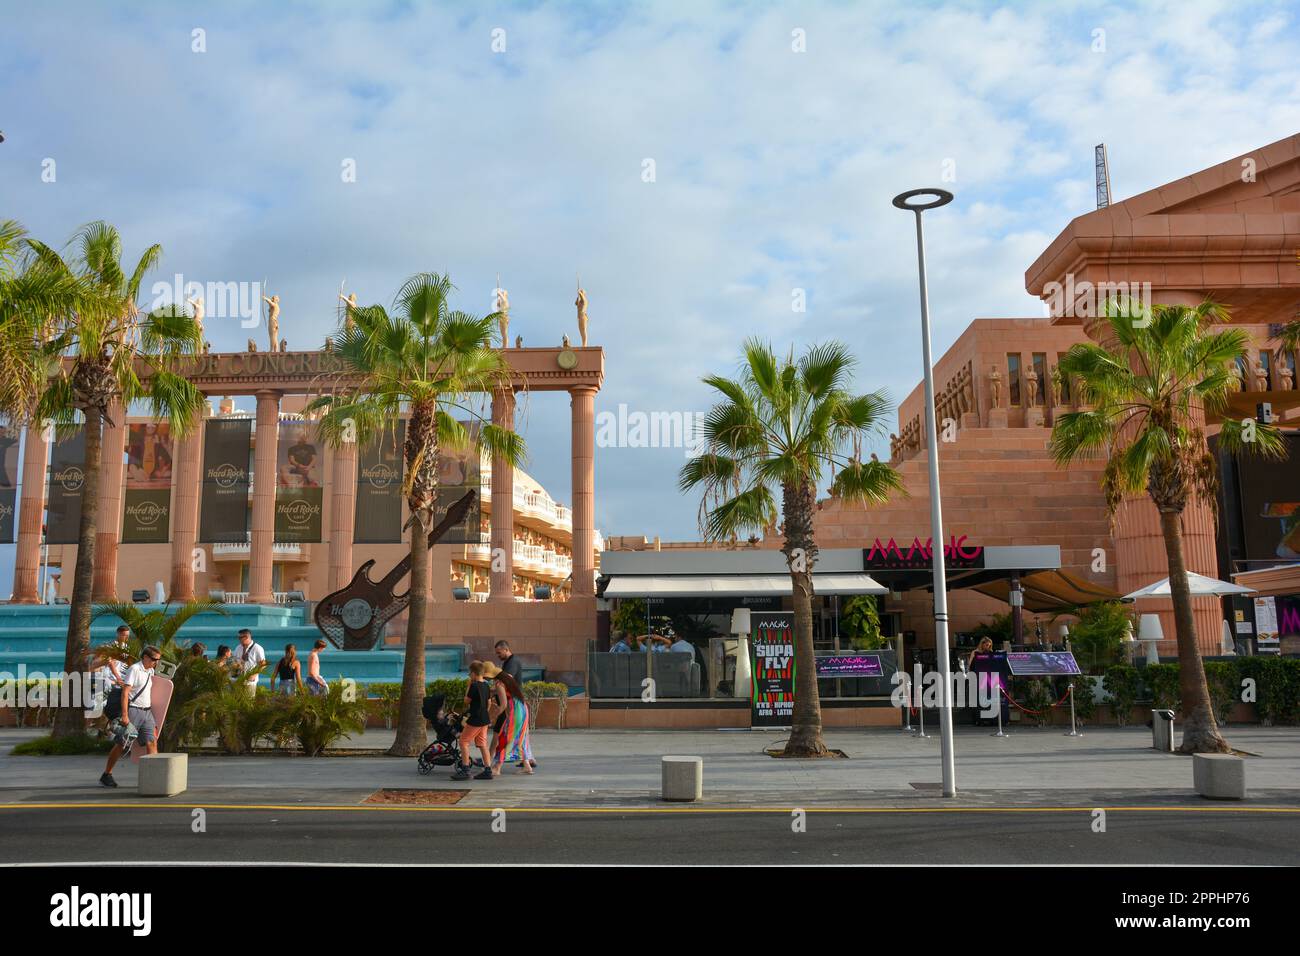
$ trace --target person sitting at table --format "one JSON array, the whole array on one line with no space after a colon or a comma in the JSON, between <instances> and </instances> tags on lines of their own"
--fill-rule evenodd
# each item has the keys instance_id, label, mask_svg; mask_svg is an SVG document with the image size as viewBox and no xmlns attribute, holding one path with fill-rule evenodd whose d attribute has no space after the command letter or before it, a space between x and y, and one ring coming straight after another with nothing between
<instances>
[{"instance_id":1,"label":"person sitting at table","mask_svg":"<svg viewBox=\"0 0 1300 956\"><path fill-rule=\"evenodd\" d=\"M670 627L666 632L671 641L668 650L675 653L689 653L694 660L695 646L680 636L675 634Z\"/></svg>"},{"instance_id":2,"label":"person sitting at table","mask_svg":"<svg viewBox=\"0 0 1300 956\"><path fill-rule=\"evenodd\" d=\"M619 641L610 647L610 653L630 653L634 648L635 638L628 634L624 634Z\"/></svg>"}]
</instances>

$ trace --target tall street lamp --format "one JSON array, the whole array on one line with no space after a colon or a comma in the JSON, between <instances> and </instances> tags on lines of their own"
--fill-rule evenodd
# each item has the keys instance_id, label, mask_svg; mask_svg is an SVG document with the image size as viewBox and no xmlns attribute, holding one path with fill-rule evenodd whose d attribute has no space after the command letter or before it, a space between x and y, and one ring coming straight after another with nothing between
<instances>
[{"instance_id":1,"label":"tall street lamp","mask_svg":"<svg viewBox=\"0 0 1300 956\"><path fill-rule=\"evenodd\" d=\"M922 211L947 205L954 198L952 193L938 188L922 188L901 193L892 200L894 207L914 212L916 225L924 371L925 413L931 506L931 540L936 654L941 684L940 728L943 796L952 798L956 792L953 744L952 700L945 567L938 459L936 420L922 218Z\"/></svg>"}]
</instances>

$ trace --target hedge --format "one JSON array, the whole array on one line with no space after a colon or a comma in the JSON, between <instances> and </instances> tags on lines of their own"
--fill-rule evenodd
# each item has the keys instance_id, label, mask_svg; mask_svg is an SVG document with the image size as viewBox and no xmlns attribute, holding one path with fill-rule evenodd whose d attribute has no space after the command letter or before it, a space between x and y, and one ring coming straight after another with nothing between
<instances>
[{"instance_id":1,"label":"hedge","mask_svg":"<svg viewBox=\"0 0 1300 956\"><path fill-rule=\"evenodd\" d=\"M1226 725L1236 702L1255 702L1262 726L1300 723L1300 658L1255 656L1204 662L1208 690L1217 721ZM1155 708L1177 710L1180 706L1179 667L1178 663L1161 663L1138 668L1127 664L1113 665L1106 670L1103 683L1118 724L1125 724L1132 707L1140 700L1150 700Z\"/></svg>"}]
</instances>

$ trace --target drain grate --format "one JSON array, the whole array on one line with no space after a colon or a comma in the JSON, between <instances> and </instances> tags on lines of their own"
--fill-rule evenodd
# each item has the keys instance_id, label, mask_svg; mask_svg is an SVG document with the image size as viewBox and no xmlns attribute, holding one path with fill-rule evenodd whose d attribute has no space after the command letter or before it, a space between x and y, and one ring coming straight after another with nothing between
<instances>
[{"instance_id":1,"label":"drain grate","mask_svg":"<svg viewBox=\"0 0 1300 956\"><path fill-rule=\"evenodd\" d=\"M913 789L925 791L938 791L942 789L942 784L938 782L911 782L910 785Z\"/></svg>"}]
</instances>

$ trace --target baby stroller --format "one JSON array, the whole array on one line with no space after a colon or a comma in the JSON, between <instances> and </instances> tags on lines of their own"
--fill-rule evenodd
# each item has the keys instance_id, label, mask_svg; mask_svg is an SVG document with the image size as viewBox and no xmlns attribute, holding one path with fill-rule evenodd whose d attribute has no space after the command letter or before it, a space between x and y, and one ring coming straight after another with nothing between
<instances>
[{"instance_id":1,"label":"baby stroller","mask_svg":"<svg viewBox=\"0 0 1300 956\"><path fill-rule=\"evenodd\" d=\"M462 716L453 712L444 712L444 698L441 694L424 698L422 708L423 716L431 722L436 739L417 757L417 768L421 775L429 775L436 766L454 766L460 762L459 736L462 729L463 720Z\"/></svg>"}]
</instances>

